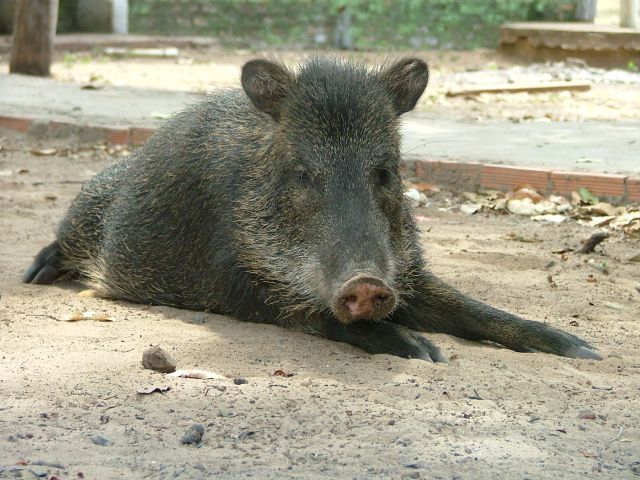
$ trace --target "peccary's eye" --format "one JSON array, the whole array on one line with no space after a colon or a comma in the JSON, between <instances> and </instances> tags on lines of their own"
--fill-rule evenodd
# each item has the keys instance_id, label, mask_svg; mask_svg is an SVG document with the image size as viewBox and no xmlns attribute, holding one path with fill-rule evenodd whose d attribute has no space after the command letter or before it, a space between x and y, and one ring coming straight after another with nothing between
<instances>
[{"instance_id":1,"label":"peccary's eye","mask_svg":"<svg viewBox=\"0 0 640 480\"><path fill-rule=\"evenodd\" d=\"M313 178L307 170L303 169L297 169L292 173L296 183L301 186L306 188L310 187L313 183Z\"/></svg>"},{"instance_id":2,"label":"peccary's eye","mask_svg":"<svg viewBox=\"0 0 640 480\"><path fill-rule=\"evenodd\" d=\"M393 173L389 170L385 168L377 168L375 171L375 176L377 181L380 186L388 186L392 179Z\"/></svg>"}]
</instances>

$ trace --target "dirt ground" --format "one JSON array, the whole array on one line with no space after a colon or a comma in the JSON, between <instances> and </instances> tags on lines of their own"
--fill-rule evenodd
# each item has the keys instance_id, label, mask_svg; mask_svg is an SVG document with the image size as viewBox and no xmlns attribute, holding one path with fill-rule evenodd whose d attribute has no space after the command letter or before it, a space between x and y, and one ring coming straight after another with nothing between
<instances>
[{"instance_id":1,"label":"dirt ground","mask_svg":"<svg viewBox=\"0 0 640 480\"><path fill-rule=\"evenodd\" d=\"M244 323L224 316L78 296L83 286L68 283L47 287L20 284L20 276L36 252L53 238L54 229L82 182L126 152L53 144L37 145L6 135L0 139L0 426L0 477L64 479L153 478L418 478L433 479L522 478L638 478L640 471L640 286L637 264L628 260L640 252L640 242L615 235L592 255L552 253L577 244L592 231L575 223L543 224L511 215L477 214L471 217L457 212L458 199L444 193L432 198L430 207L418 210L425 248L435 272L462 290L489 303L577 334L600 348L604 361L573 360L544 354L522 354L441 335L430 336L450 359L450 364L434 364L382 355L368 355L353 347L265 325ZM209 370L230 377L224 380L171 379L141 367L142 352L150 345L160 345L176 356L178 367ZM66 314L97 311L115 318L113 322L61 322ZM195 422L206 428L200 447L180 444L181 435ZM136 390L152 386L171 386L168 392L140 395ZM56 155L37 156L30 149L58 147ZM295 374L288 378L272 375L278 369ZM608 276L591 267L605 263ZM248 383L236 385L232 379L243 377ZM530 244L512 239L537 239Z\"/></svg>"}]
</instances>

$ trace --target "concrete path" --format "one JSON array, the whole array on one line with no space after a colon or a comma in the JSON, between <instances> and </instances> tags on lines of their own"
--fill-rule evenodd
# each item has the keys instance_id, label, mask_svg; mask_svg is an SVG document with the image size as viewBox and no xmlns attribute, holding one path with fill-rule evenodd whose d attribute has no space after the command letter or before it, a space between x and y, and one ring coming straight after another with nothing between
<instances>
[{"instance_id":1,"label":"concrete path","mask_svg":"<svg viewBox=\"0 0 640 480\"><path fill-rule=\"evenodd\" d=\"M462 175L465 189L480 185L508 188L518 182L535 184L544 190L558 190L549 181L554 171L594 174L613 174L620 185L603 193L635 199L635 194L629 195L625 178L630 177L634 182L640 175L640 122L556 122L516 124L509 122L466 123L434 118L427 113L406 114L403 120L403 152L408 159L438 163L447 167L448 171L455 167L464 172L456 177L459 184ZM122 143L138 143L163 121L163 117L201 99L199 94L175 91L160 91L122 87L106 87L95 90L82 88L79 84L61 83L48 79L16 75L0 75L0 127L33 130L33 125L64 124L106 132L104 139ZM477 163L504 167L500 181L487 181L486 173L495 169L477 170ZM530 173L537 173L537 168L547 172L547 176L534 183ZM432 168L431 175L440 182L448 181L450 175L440 175ZM579 177L577 181L596 189L601 188ZM143 135L134 135L132 129L143 129Z\"/></svg>"}]
</instances>

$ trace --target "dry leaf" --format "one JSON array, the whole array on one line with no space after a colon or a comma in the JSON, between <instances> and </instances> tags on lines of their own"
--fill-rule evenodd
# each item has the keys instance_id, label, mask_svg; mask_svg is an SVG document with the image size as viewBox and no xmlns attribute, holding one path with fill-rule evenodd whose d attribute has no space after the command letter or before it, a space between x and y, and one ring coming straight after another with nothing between
<instances>
[{"instance_id":1,"label":"dry leaf","mask_svg":"<svg viewBox=\"0 0 640 480\"><path fill-rule=\"evenodd\" d=\"M421 192L439 192L440 190L439 186L437 185L425 182L419 182L414 184L414 188Z\"/></svg>"},{"instance_id":2,"label":"dry leaf","mask_svg":"<svg viewBox=\"0 0 640 480\"><path fill-rule=\"evenodd\" d=\"M169 386L150 386L152 387L142 388L137 390L137 393L142 395L146 395L154 393L163 393L168 391L172 388Z\"/></svg>"},{"instance_id":3,"label":"dry leaf","mask_svg":"<svg viewBox=\"0 0 640 480\"><path fill-rule=\"evenodd\" d=\"M468 215L472 215L481 210L482 206L483 205L477 204L464 204L460 206L460 211Z\"/></svg>"},{"instance_id":4,"label":"dry leaf","mask_svg":"<svg viewBox=\"0 0 640 480\"><path fill-rule=\"evenodd\" d=\"M588 458L598 458L598 455L595 453L591 451L587 450L580 450L580 453L584 456Z\"/></svg>"},{"instance_id":5,"label":"dry leaf","mask_svg":"<svg viewBox=\"0 0 640 480\"><path fill-rule=\"evenodd\" d=\"M105 313L98 313L94 311L87 311L85 312L76 312L72 314L62 316L58 321L69 322L74 322L90 320L100 322L113 322L114 318L106 315Z\"/></svg>"},{"instance_id":6,"label":"dry leaf","mask_svg":"<svg viewBox=\"0 0 640 480\"><path fill-rule=\"evenodd\" d=\"M44 149L33 149L32 148L31 153L38 156L47 156L54 155L57 153L57 149L53 148L46 148Z\"/></svg>"},{"instance_id":7,"label":"dry leaf","mask_svg":"<svg viewBox=\"0 0 640 480\"><path fill-rule=\"evenodd\" d=\"M167 374L166 377L175 378L181 378L204 379L212 379L219 380L226 379L226 377L222 375L213 372L194 369L189 370L177 370L174 372Z\"/></svg>"},{"instance_id":8,"label":"dry leaf","mask_svg":"<svg viewBox=\"0 0 640 480\"><path fill-rule=\"evenodd\" d=\"M532 215L536 213L535 204L531 198L526 197L519 199L511 199L507 201L507 210L515 214L521 215L528 216Z\"/></svg>"},{"instance_id":9,"label":"dry leaf","mask_svg":"<svg viewBox=\"0 0 640 480\"><path fill-rule=\"evenodd\" d=\"M530 217L535 221L544 221L554 223L561 223L565 221L568 217L558 214L547 214L543 215L537 215Z\"/></svg>"},{"instance_id":10,"label":"dry leaf","mask_svg":"<svg viewBox=\"0 0 640 480\"><path fill-rule=\"evenodd\" d=\"M77 295L80 297L89 298L93 298L97 297L97 291L92 289L81 290Z\"/></svg>"},{"instance_id":11,"label":"dry leaf","mask_svg":"<svg viewBox=\"0 0 640 480\"><path fill-rule=\"evenodd\" d=\"M539 202L544 198L536 190L529 187L523 187L509 193L507 196L514 199L518 199L527 198L531 199L535 203Z\"/></svg>"},{"instance_id":12,"label":"dry leaf","mask_svg":"<svg viewBox=\"0 0 640 480\"><path fill-rule=\"evenodd\" d=\"M580 208L580 213L592 216L616 216L616 209L610 204L606 202L600 202L593 205L584 206Z\"/></svg>"},{"instance_id":13,"label":"dry leaf","mask_svg":"<svg viewBox=\"0 0 640 480\"><path fill-rule=\"evenodd\" d=\"M273 376L287 377L287 378L291 377L295 375L294 373L287 372L281 369L277 369L273 374Z\"/></svg>"}]
</instances>

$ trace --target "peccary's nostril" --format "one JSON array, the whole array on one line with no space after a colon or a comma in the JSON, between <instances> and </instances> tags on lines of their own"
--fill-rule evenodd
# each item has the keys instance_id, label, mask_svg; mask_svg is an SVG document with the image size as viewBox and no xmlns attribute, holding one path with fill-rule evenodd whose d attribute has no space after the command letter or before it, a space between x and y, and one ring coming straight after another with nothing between
<instances>
[{"instance_id":1,"label":"peccary's nostril","mask_svg":"<svg viewBox=\"0 0 640 480\"><path fill-rule=\"evenodd\" d=\"M381 279L370 276L356 276L345 283L340 290L334 303L334 312L339 319L346 322L359 319L378 319L385 316L395 308L396 302L395 294L391 290Z\"/></svg>"}]
</instances>

